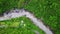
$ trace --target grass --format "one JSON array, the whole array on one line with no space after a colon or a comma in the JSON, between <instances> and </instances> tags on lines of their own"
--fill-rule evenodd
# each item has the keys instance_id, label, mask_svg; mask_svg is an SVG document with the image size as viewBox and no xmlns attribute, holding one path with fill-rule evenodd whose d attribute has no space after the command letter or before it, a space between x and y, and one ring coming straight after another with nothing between
<instances>
[{"instance_id":1,"label":"grass","mask_svg":"<svg viewBox=\"0 0 60 34\"><path fill-rule=\"evenodd\" d=\"M1 23L5 23L3 24L8 26L9 27L1 28L0 27L1 31L0 29L0 34L8 34L6 33L11 34L35 34L35 32L31 30L36 30L41 34L45 34L43 33L45 32L40 29L34 24L33 23L30 19L25 17L25 16L22 17L18 18L14 18L10 20L1 21ZM23 19L23 23L21 22Z\"/></svg>"}]
</instances>

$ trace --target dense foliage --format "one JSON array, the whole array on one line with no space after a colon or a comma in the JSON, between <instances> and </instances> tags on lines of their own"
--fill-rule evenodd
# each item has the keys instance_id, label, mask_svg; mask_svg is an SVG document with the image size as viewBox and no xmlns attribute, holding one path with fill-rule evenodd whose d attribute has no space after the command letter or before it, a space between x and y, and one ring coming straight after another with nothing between
<instances>
[{"instance_id":1,"label":"dense foliage","mask_svg":"<svg viewBox=\"0 0 60 34\"><path fill-rule=\"evenodd\" d=\"M59 19L60 15L60 6L59 8L60 5L59 0L30 0L32 1L28 2L28 4L23 7L28 10L33 13L34 13L34 14L37 18L41 18L46 25L50 26L50 27L54 33L55 34L59 34L60 30L59 28L60 28L60 27L57 26L60 26L59 23L59 21L60 17Z\"/></svg>"},{"instance_id":2,"label":"dense foliage","mask_svg":"<svg viewBox=\"0 0 60 34\"><path fill-rule=\"evenodd\" d=\"M34 13L34 14L37 18L41 18L46 25L50 26L50 27L54 32L55 34L59 34L60 30L60 26L59 28L60 24L59 26L60 22L60 0L0 0L0 14L1 14L5 11L9 9L9 10L14 7L21 8L22 7L26 9L32 13Z\"/></svg>"},{"instance_id":3,"label":"dense foliage","mask_svg":"<svg viewBox=\"0 0 60 34\"><path fill-rule=\"evenodd\" d=\"M0 34L8 34L6 33L11 34L35 34L34 30L38 31L40 34L44 34L45 33L34 24L33 23L30 19L25 17L25 16L22 17L18 18L14 18L10 20L1 21L1 23L0 21L1 25L5 25L5 28L0 28ZM24 23L21 22L22 20L23 22ZM7 26L7 27L6 28L6 26Z\"/></svg>"},{"instance_id":4,"label":"dense foliage","mask_svg":"<svg viewBox=\"0 0 60 34\"><path fill-rule=\"evenodd\" d=\"M18 6L17 5L18 0L0 0L0 15L6 11L11 9Z\"/></svg>"}]
</instances>

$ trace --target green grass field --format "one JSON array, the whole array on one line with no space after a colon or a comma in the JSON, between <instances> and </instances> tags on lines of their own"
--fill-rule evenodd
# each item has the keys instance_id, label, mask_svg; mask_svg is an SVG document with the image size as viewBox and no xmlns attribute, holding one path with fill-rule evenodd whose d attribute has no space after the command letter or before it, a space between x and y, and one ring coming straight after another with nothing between
<instances>
[{"instance_id":1,"label":"green grass field","mask_svg":"<svg viewBox=\"0 0 60 34\"><path fill-rule=\"evenodd\" d=\"M20 9L21 8L23 8L27 10L32 13L34 13L35 16L40 19L42 18L43 22L47 25L50 26L50 27L54 33L55 34L60 34L60 0L8 0L10 1L4 0L0 0L0 15L7 10L11 10L9 9L16 7ZM12 20L8 23L8 21L5 22L7 23L8 25L11 21L12 23L10 24L14 25L15 24L11 24L14 23ZM30 22L28 20L25 22ZM13 18L13 20L14 20L14 19ZM31 26L31 25L30 24L30 26Z\"/></svg>"}]
</instances>

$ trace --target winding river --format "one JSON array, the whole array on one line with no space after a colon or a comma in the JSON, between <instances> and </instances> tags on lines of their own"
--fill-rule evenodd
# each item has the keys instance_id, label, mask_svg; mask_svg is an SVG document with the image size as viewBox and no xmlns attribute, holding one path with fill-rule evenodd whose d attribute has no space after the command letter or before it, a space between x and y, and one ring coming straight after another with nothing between
<instances>
[{"instance_id":1,"label":"winding river","mask_svg":"<svg viewBox=\"0 0 60 34\"><path fill-rule=\"evenodd\" d=\"M42 21L37 19L33 14L28 11L23 10L25 9L18 10L20 9L14 9L16 10L11 10L11 12L7 14L5 12L3 17L0 17L0 21L6 20L10 20L9 19L18 17L25 16L30 19L33 23L41 29L47 34L53 34L51 30L44 25Z\"/></svg>"}]
</instances>

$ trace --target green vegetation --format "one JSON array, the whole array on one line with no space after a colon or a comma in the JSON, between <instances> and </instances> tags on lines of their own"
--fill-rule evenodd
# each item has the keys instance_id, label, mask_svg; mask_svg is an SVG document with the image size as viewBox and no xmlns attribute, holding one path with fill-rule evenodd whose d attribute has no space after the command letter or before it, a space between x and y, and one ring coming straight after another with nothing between
<instances>
[{"instance_id":1,"label":"green vegetation","mask_svg":"<svg viewBox=\"0 0 60 34\"><path fill-rule=\"evenodd\" d=\"M6 11L12 9L12 8L17 6L17 0L0 0L0 15Z\"/></svg>"},{"instance_id":2,"label":"green vegetation","mask_svg":"<svg viewBox=\"0 0 60 34\"><path fill-rule=\"evenodd\" d=\"M54 33L55 34L60 34L59 31L60 33L60 27L57 26L60 26L59 24L60 20L59 22L60 12L60 6L59 8L60 5L59 0L30 0L32 1L28 2L28 4L23 7L28 10L32 13L34 13L34 15L38 18L42 18L43 22L47 25L50 26L50 27Z\"/></svg>"},{"instance_id":3,"label":"green vegetation","mask_svg":"<svg viewBox=\"0 0 60 34\"><path fill-rule=\"evenodd\" d=\"M14 7L20 8L24 7L22 8L26 9L32 13L34 13L34 15L38 18L42 18L43 22L47 25L51 27L49 28L53 29L51 30L54 31L54 34L60 34L60 24L59 26L60 22L60 18L59 20L60 16L60 0L0 0L0 13L1 15L4 11L9 9L9 10Z\"/></svg>"},{"instance_id":4,"label":"green vegetation","mask_svg":"<svg viewBox=\"0 0 60 34\"><path fill-rule=\"evenodd\" d=\"M10 20L0 21L2 22L0 22L2 26L3 24L9 27L1 28L0 27L1 31L0 29L0 34L8 34L6 33L11 34L34 34L36 33L32 30L35 30L39 32L40 34L44 34L44 32L36 26L34 25L32 21L24 16L19 18L14 18ZM21 22L23 19L23 23Z\"/></svg>"}]
</instances>

